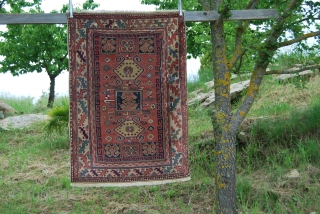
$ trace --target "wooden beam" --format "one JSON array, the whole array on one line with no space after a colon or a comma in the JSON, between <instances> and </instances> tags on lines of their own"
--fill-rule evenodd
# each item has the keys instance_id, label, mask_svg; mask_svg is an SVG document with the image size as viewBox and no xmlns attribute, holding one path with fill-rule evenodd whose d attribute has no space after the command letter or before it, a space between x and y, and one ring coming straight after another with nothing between
<instances>
[{"instance_id":1,"label":"wooden beam","mask_svg":"<svg viewBox=\"0 0 320 214\"><path fill-rule=\"evenodd\" d=\"M0 24L67 24L67 18L66 14L60 14L0 14ZM277 18L278 14L277 10L265 9L257 9L253 10L231 10L232 16L228 20L232 21L241 20L260 20L273 18ZM215 21L219 19L219 14L215 11L196 11L192 12L188 11L185 11L185 22L198 22Z\"/></svg>"},{"instance_id":2,"label":"wooden beam","mask_svg":"<svg viewBox=\"0 0 320 214\"><path fill-rule=\"evenodd\" d=\"M231 10L232 15L227 20L231 21L246 20L262 20L266 19L277 18L278 16L278 12L277 10L267 9L254 9L252 10ZM214 21L218 20L219 16L219 14L215 11L198 11L190 12L186 11L185 14L185 21L188 22L197 22Z\"/></svg>"},{"instance_id":3,"label":"wooden beam","mask_svg":"<svg viewBox=\"0 0 320 214\"><path fill-rule=\"evenodd\" d=\"M0 14L0 24L66 24L67 22L67 18L66 14L56 13L57 14L52 13L48 14L49 13L45 14Z\"/></svg>"}]
</instances>

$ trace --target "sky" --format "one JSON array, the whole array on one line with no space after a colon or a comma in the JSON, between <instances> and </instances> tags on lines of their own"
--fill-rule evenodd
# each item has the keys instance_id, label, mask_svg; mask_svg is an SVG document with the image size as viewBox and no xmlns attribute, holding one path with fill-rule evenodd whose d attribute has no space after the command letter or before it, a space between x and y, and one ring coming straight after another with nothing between
<instances>
[{"instance_id":1,"label":"sky","mask_svg":"<svg viewBox=\"0 0 320 214\"><path fill-rule=\"evenodd\" d=\"M48 75L44 72L40 73L36 73L36 72L13 77L10 73L0 74L0 94L4 94L18 96L26 96L35 97L34 102L41 96L43 92L49 92L50 81ZM141 5L139 0L94 0L101 5L95 10L128 10L151 11L155 10L155 6L151 5ZM59 95L64 96L68 95L69 73L65 71L56 78L56 88L55 92ZM47 13L53 10L60 10L63 4L69 4L69 0L42 0L42 9ZM192 59L187 61L187 73L189 79L196 77L200 64L199 59ZM85 0L72 0L74 7L81 7L81 6ZM0 30L6 29L4 25L0 26Z\"/></svg>"}]
</instances>

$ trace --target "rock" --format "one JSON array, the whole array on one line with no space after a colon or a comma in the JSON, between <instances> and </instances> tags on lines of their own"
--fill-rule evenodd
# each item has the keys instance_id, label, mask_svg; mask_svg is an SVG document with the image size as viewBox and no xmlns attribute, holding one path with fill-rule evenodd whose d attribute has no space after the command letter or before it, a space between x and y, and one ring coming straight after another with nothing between
<instances>
[{"instance_id":1,"label":"rock","mask_svg":"<svg viewBox=\"0 0 320 214\"><path fill-rule=\"evenodd\" d=\"M4 116L3 111L0 111L0 119L4 119Z\"/></svg>"},{"instance_id":2,"label":"rock","mask_svg":"<svg viewBox=\"0 0 320 214\"><path fill-rule=\"evenodd\" d=\"M307 77L313 74L313 71L309 70L305 70L305 71L300 72L297 74L282 74L277 77L276 76L276 80L283 82L287 81L288 80L298 76L302 76ZM300 69L296 67L289 70L295 71L293 70L298 70Z\"/></svg>"},{"instance_id":3,"label":"rock","mask_svg":"<svg viewBox=\"0 0 320 214\"><path fill-rule=\"evenodd\" d=\"M245 132L239 132L237 136L237 137L240 142L242 142L246 143L248 141L248 137Z\"/></svg>"},{"instance_id":4,"label":"rock","mask_svg":"<svg viewBox=\"0 0 320 214\"><path fill-rule=\"evenodd\" d=\"M309 70L305 70L307 71L303 71L298 74L301 76L307 76L313 74L313 71Z\"/></svg>"},{"instance_id":5,"label":"rock","mask_svg":"<svg viewBox=\"0 0 320 214\"><path fill-rule=\"evenodd\" d=\"M295 169L291 170L287 175L286 173L285 177L290 178L300 178L300 173Z\"/></svg>"},{"instance_id":6,"label":"rock","mask_svg":"<svg viewBox=\"0 0 320 214\"><path fill-rule=\"evenodd\" d=\"M314 211L309 214L316 214L318 213Z\"/></svg>"},{"instance_id":7,"label":"rock","mask_svg":"<svg viewBox=\"0 0 320 214\"><path fill-rule=\"evenodd\" d=\"M231 100L233 100L240 95L243 90L244 90L249 86L250 80L246 80L246 81L239 82L237 83L231 84L230 89ZM212 92L206 93L209 95L205 100L199 107L206 108L212 105L215 100L215 95L213 90Z\"/></svg>"},{"instance_id":8,"label":"rock","mask_svg":"<svg viewBox=\"0 0 320 214\"><path fill-rule=\"evenodd\" d=\"M193 98L188 101L188 106L193 106L199 104L200 104L210 96L210 94L212 94L213 93L214 95L214 91L215 90L211 91L207 93L200 92L196 95L197 96Z\"/></svg>"},{"instance_id":9,"label":"rock","mask_svg":"<svg viewBox=\"0 0 320 214\"><path fill-rule=\"evenodd\" d=\"M234 79L239 78L240 80L245 79L247 79L251 77L252 73L247 71L247 72L244 73L239 75L240 74L231 74L231 79Z\"/></svg>"},{"instance_id":10,"label":"rock","mask_svg":"<svg viewBox=\"0 0 320 214\"><path fill-rule=\"evenodd\" d=\"M202 93L202 89L199 89L194 91L190 93L189 92L189 96L192 98L196 97L199 93Z\"/></svg>"},{"instance_id":11,"label":"rock","mask_svg":"<svg viewBox=\"0 0 320 214\"><path fill-rule=\"evenodd\" d=\"M299 67L299 68L303 66L303 64L295 64L294 67Z\"/></svg>"},{"instance_id":12,"label":"rock","mask_svg":"<svg viewBox=\"0 0 320 214\"><path fill-rule=\"evenodd\" d=\"M197 104L200 104L200 107L204 108L208 107L214 102L215 98L214 90L211 90L210 92L204 93L200 91L197 91L197 95L195 93L191 95L196 95L196 97L193 98L188 101L188 106L193 106ZM239 96L240 93L249 86L250 80L246 80L246 81L239 82L237 83L231 84L230 88L231 100L232 100ZM213 81L209 81L211 82L206 83L208 87L211 86Z\"/></svg>"},{"instance_id":13,"label":"rock","mask_svg":"<svg viewBox=\"0 0 320 214\"><path fill-rule=\"evenodd\" d=\"M189 94L190 100L188 100L188 106L192 106L200 104L200 107L204 108L208 107L214 102L215 98L214 89L212 89L212 90L206 93L202 92L201 90L197 90ZM230 89L231 100L233 100L241 94L241 92L249 86L250 80L246 80L246 81L239 82L237 83L231 84ZM213 88L214 86L214 81L210 81L210 82L205 83L208 87L209 88Z\"/></svg>"},{"instance_id":14,"label":"rock","mask_svg":"<svg viewBox=\"0 0 320 214\"><path fill-rule=\"evenodd\" d=\"M210 81L210 82L205 83L208 88L214 88L214 81Z\"/></svg>"},{"instance_id":15,"label":"rock","mask_svg":"<svg viewBox=\"0 0 320 214\"><path fill-rule=\"evenodd\" d=\"M250 82L250 80L246 80L246 81L239 82L237 83L231 84L230 88L231 100L232 100L239 96L240 93L249 86Z\"/></svg>"},{"instance_id":16,"label":"rock","mask_svg":"<svg viewBox=\"0 0 320 214\"><path fill-rule=\"evenodd\" d=\"M36 114L28 114L30 115L25 115L15 116L9 117L0 121L0 129L8 130L12 128L13 129L21 129L29 126L33 124L34 123L46 120L50 118L50 117L46 115Z\"/></svg>"},{"instance_id":17,"label":"rock","mask_svg":"<svg viewBox=\"0 0 320 214\"><path fill-rule=\"evenodd\" d=\"M16 113L15 109L14 109L9 105L5 102L1 100L0 101L0 112L1 110L5 118L6 117L14 115L15 111Z\"/></svg>"}]
</instances>

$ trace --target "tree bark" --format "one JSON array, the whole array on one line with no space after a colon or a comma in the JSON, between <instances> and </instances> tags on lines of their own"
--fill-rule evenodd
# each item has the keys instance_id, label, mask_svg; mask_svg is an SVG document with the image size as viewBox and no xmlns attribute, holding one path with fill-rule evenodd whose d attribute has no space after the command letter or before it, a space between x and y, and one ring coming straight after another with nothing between
<instances>
[{"instance_id":1,"label":"tree bark","mask_svg":"<svg viewBox=\"0 0 320 214\"><path fill-rule=\"evenodd\" d=\"M47 106L48 108L52 108L53 106L54 101L55 97L55 79L57 75L50 74L48 73L50 80L50 88L48 102Z\"/></svg>"},{"instance_id":2,"label":"tree bark","mask_svg":"<svg viewBox=\"0 0 320 214\"><path fill-rule=\"evenodd\" d=\"M237 207L236 192L236 148L235 144L236 140L236 132L232 132L230 129L230 120L231 116L228 116L227 122L221 126L217 125L221 119L218 112L213 111L213 122L216 142L214 151L215 163L215 200L216 198L215 207L215 213L232 214L238 213Z\"/></svg>"},{"instance_id":3,"label":"tree bark","mask_svg":"<svg viewBox=\"0 0 320 214\"><path fill-rule=\"evenodd\" d=\"M214 131L215 140L216 142L214 150L215 164L215 197L216 201L215 208L215 213L224 213L233 214L237 213L236 200L236 154L235 141L236 133L230 130L231 119L232 117L231 111L230 80L231 74L230 63L227 58L226 49L226 43L225 39L223 17L227 14L229 10L228 6L225 6L222 10L219 20L211 23L212 46L213 60L214 83L215 87L215 110L212 114L212 120ZM222 1L218 0L211 0L211 9L217 11Z\"/></svg>"},{"instance_id":4,"label":"tree bark","mask_svg":"<svg viewBox=\"0 0 320 214\"><path fill-rule=\"evenodd\" d=\"M220 11L220 16L218 21L209 23L211 27L212 49L212 57L214 77L215 97L214 110L212 113L212 121L215 139L214 157L215 161L215 213L232 214L238 213L236 197L236 149L235 144L237 131L241 123L249 111L256 97L263 78L266 73L266 70L279 45L277 40L283 32L285 24L285 20L290 14L293 9L300 0L290 0L285 10L272 27L270 35L266 39L261 45L262 47L258 51L257 59L252 74L247 93L243 102L236 113L232 114L230 98L231 71L243 54L242 45L242 38L243 32L249 27L249 22L239 22L236 32L236 37L235 52L229 61L227 58L223 19L228 16L230 8L230 1L216 0L198 0L205 10L211 10ZM248 9L255 8L258 0L250 0L247 6Z\"/></svg>"}]
</instances>

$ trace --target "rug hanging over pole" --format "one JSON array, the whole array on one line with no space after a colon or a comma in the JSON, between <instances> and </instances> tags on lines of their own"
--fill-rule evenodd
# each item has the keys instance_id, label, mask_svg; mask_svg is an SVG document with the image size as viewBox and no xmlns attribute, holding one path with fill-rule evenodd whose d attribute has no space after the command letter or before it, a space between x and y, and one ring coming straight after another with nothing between
<instances>
[{"instance_id":1,"label":"rug hanging over pole","mask_svg":"<svg viewBox=\"0 0 320 214\"><path fill-rule=\"evenodd\" d=\"M70 131L71 163L71 178L72 186L122 186L149 185L190 180L189 173L187 151L187 116L186 59L186 44L184 20L178 11L157 11L152 13L135 12L117 13L74 13L72 18L68 18L70 70Z\"/></svg>"}]
</instances>

